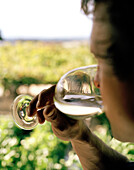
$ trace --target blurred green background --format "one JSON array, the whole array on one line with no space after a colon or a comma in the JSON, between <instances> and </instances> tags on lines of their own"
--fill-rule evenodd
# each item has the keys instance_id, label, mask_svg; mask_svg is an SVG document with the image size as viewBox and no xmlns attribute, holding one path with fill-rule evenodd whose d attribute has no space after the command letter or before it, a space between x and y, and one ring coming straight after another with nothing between
<instances>
[{"instance_id":1,"label":"blurred green background","mask_svg":"<svg viewBox=\"0 0 134 170\"><path fill-rule=\"evenodd\" d=\"M0 44L0 169L5 170L11 169L16 170L22 170L26 169L31 170L52 170L56 169L65 170L82 170L79 160L77 156L74 152L71 146L70 142L62 141L55 136L52 131L50 123L47 122L43 125L39 125L33 130L29 131L21 130L15 125L11 116L10 109L5 110L3 109L9 108L14 98L14 97L18 95L18 88L23 85L27 87L33 84L35 85L46 84L55 84L63 74L72 69L78 67L93 64L97 63L90 52L89 45L87 42L79 41L52 43L43 42L39 41L17 41L13 42L4 42ZM89 127L105 142L110 146L128 157L129 159L134 161L134 145L130 143L122 143L118 141L111 137L110 129L109 124L104 114L101 115L86 121L89 123L90 121ZM5 103L6 107L3 108ZM3 105L3 101L5 102Z\"/></svg>"}]
</instances>

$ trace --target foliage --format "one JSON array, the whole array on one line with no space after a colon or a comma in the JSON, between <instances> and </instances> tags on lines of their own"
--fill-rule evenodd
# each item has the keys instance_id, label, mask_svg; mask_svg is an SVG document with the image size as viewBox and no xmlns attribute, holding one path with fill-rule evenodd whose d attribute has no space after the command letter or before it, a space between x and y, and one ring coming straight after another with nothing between
<instances>
[{"instance_id":1,"label":"foliage","mask_svg":"<svg viewBox=\"0 0 134 170\"><path fill-rule=\"evenodd\" d=\"M11 169L12 170L16 169L21 170L25 169L34 170L32 169L39 170L45 170L43 169L50 170L55 169L65 170L69 169L74 170L81 170L82 168L80 164L79 160L77 156L74 152L69 142L62 141L55 136L52 131L50 124L47 122L43 125L38 125L34 130L28 131L22 130L17 127L13 122L12 117L0 116L0 169L5 170ZM123 154L127 156L130 160L134 161L134 144L128 143L122 143L118 141L113 138L112 141L110 136L107 132L108 130L105 122L95 133L106 143L113 148Z\"/></svg>"},{"instance_id":2,"label":"foliage","mask_svg":"<svg viewBox=\"0 0 134 170\"><path fill-rule=\"evenodd\" d=\"M98 116L96 116L96 118L97 120L98 118L100 126L99 124L98 128L99 129L94 132L99 138L100 138L107 144L114 149L127 157L129 160L134 161L134 145L133 143L125 142L121 142L117 140L114 138L113 138L111 130L110 124L104 112L103 114L102 114Z\"/></svg>"},{"instance_id":3,"label":"foliage","mask_svg":"<svg viewBox=\"0 0 134 170\"><path fill-rule=\"evenodd\" d=\"M80 170L81 168L78 158L74 152L73 151L71 146L69 142L62 141L55 136L52 132L50 124L48 122L43 125L38 125L34 130L28 131L23 130L18 128L13 122L12 118L10 116L6 117L7 116L1 116L0 119L0 169L7 170L9 169L14 170L21 170L25 169L34 170L45 170L43 169L50 170L54 169L67 170L70 166L72 170Z\"/></svg>"},{"instance_id":4,"label":"foliage","mask_svg":"<svg viewBox=\"0 0 134 170\"><path fill-rule=\"evenodd\" d=\"M5 88L11 90L13 89L15 91L18 86L22 84L30 84L35 83L37 84L42 83L46 84L47 83L56 83L63 74L68 71L72 69L80 66L89 65L95 63L95 60L90 52L89 48L87 44L80 43L79 45L75 45L72 41L72 45L69 46L69 43L48 43L37 41L38 42L29 41L21 42L18 41L14 43L5 42L0 48L0 56L1 54L0 61L1 59L0 66L0 72L1 82Z\"/></svg>"}]
</instances>

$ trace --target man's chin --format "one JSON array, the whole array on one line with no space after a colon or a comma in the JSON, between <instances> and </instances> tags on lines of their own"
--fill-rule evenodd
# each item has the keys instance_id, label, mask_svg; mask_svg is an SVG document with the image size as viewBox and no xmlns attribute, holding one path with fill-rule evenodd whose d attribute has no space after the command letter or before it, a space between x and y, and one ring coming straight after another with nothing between
<instances>
[{"instance_id":1,"label":"man's chin","mask_svg":"<svg viewBox=\"0 0 134 170\"><path fill-rule=\"evenodd\" d=\"M112 130L112 129L111 127L112 134L115 139L121 142L131 142L133 141L128 141L128 140L125 135L125 134L122 133L124 132L117 133L117 131L116 130Z\"/></svg>"}]
</instances>

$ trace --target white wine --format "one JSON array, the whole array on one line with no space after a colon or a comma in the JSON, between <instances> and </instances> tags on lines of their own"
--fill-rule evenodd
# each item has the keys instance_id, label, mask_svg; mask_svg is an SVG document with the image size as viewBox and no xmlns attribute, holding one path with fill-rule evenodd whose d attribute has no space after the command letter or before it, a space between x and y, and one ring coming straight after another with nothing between
<instances>
[{"instance_id":1,"label":"white wine","mask_svg":"<svg viewBox=\"0 0 134 170\"><path fill-rule=\"evenodd\" d=\"M98 99L93 96L83 95L65 95L62 101L58 101L55 97L54 99L54 103L57 109L58 109L62 112L73 118L78 119L82 117L84 118L92 116L98 114L102 113L102 108L100 107L102 107L101 103L98 103L102 101Z\"/></svg>"}]
</instances>

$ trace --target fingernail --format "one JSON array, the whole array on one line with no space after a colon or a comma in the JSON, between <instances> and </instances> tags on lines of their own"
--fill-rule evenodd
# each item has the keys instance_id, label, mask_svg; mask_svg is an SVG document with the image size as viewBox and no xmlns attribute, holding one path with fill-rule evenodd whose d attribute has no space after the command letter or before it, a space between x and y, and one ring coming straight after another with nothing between
<instances>
[{"instance_id":1,"label":"fingernail","mask_svg":"<svg viewBox=\"0 0 134 170\"><path fill-rule=\"evenodd\" d=\"M54 113L54 108L49 112L48 116L51 117Z\"/></svg>"},{"instance_id":2,"label":"fingernail","mask_svg":"<svg viewBox=\"0 0 134 170\"><path fill-rule=\"evenodd\" d=\"M46 105L50 105L51 103L52 102L48 101L47 100Z\"/></svg>"}]
</instances>

